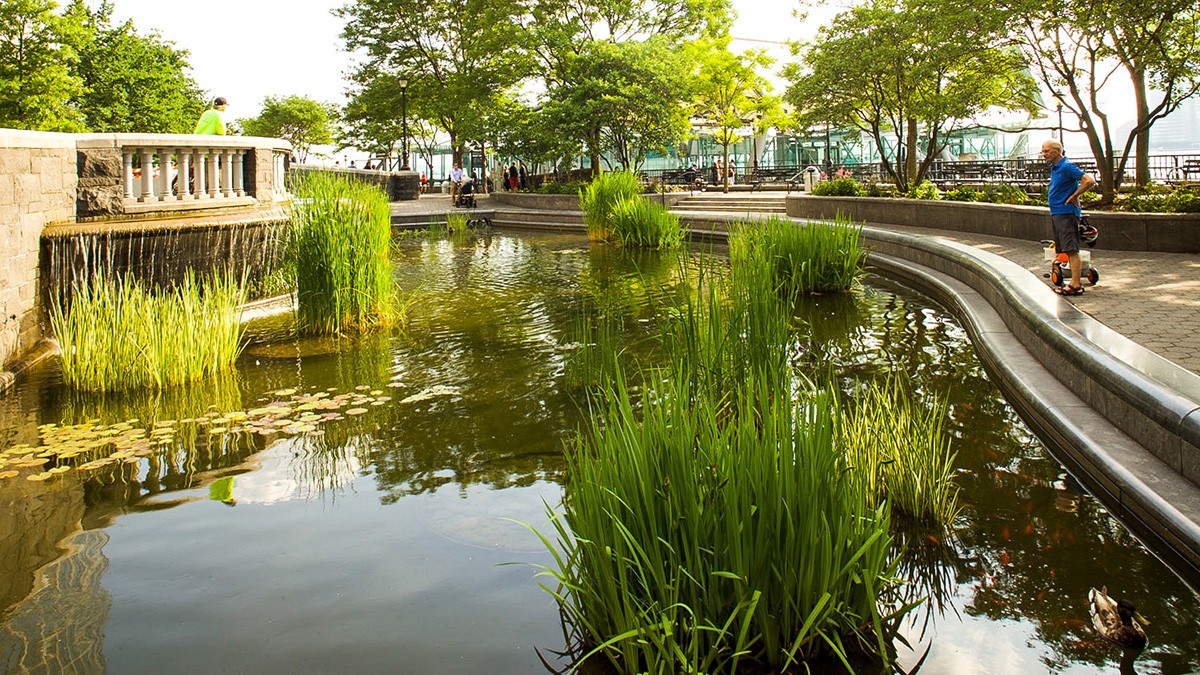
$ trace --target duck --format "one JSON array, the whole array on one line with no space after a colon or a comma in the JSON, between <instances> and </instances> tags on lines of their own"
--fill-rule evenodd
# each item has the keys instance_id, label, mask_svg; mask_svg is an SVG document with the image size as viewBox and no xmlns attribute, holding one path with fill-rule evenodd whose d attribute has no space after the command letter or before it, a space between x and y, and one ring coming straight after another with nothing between
<instances>
[{"instance_id":1,"label":"duck","mask_svg":"<svg viewBox=\"0 0 1200 675\"><path fill-rule=\"evenodd\" d=\"M1143 650L1147 644L1147 637L1142 625L1150 624L1138 612L1133 603L1124 599L1118 601L1107 595L1107 586L1099 590L1091 588L1089 592L1089 608L1093 625L1103 638L1129 650Z\"/></svg>"}]
</instances>

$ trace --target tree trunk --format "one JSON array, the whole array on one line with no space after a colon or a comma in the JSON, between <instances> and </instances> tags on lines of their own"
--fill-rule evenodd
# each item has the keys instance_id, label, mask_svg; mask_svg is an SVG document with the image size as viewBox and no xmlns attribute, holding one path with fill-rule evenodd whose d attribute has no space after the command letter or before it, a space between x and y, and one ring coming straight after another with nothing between
<instances>
[{"instance_id":1,"label":"tree trunk","mask_svg":"<svg viewBox=\"0 0 1200 675\"><path fill-rule=\"evenodd\" d=\"M591 173L594 178L598 176L600 172L601 155L600 148L600 129L592 129L588 135L588 148Z\"/></svg>"},{"instance_id":2,"label":"tree trunk","mask_svg":"<svg viewBox=\"0 0 1200 675\"><path fill-rule=\"evenodd\" d=\"M728 151L729 143L723 144L722 174L721 178L723 187L723 193L729 193L729 185L728 180L729 172L728 167L729 155Z\"/></svg>"},{"instance_id":3,"label":"tree trunk","mask_svg":"<svg viewBox=\"0 0 1200 675\"><path fill-rule=\"evenodd\" d=\"M1150 140L1148 95L1144 69L1130 69L1130 75L1133 82L1138 126L1147 125L1136 137L1135 155L1136 159L1136 174L1135 178L1137 186L1143 187L1150 183L1149 152Z\"/></svg>"},{"instance_id":4,"label":"tree trunk","mask_svg":"<svg viewBox=\"0 0 1200 675\"><path fill-rule=\"evenodd\" d=\"M917 120L911 116L907 119L906 128L906 134L904 146L905 151L904 166L904 174L906 182L910 184L905 189L915 187L915 179L917 175L917 145L918 135Z\"/></svg>"}]
</instances>

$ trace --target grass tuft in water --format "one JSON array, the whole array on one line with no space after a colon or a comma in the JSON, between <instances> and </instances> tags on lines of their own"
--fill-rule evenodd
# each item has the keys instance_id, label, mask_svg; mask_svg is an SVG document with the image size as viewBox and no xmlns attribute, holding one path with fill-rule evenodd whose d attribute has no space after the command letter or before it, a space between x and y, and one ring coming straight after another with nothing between
<instances>
[{"instance_id":1,"label":"grass tuft in water","mask_svg":"<svg viewBox=\"0 0 1200 675\"><path fill-rule=\"evenodd\" d=\"M611 236L627 247L670 249L679 246L683 239L683 230L679 217L661 205L639 196L618 201L613 207L611 217Z\"/></svg>"},{"instance_id":2,"label":"grass tuft in water","mask_svg":"<svg viewBox=\"0 0 1200 675\"><path fill-rule=\"evenodd\" d=\"M879 501L888 500L894 509L908 517L912 522L941 526L949 524L958 514L958 489L953 480L955 452L951 448L949 435L943 431L943 422L947 416L947 403L943 400L920 400L897 380L883 383L870 383L854 397L854 404L840 422L840 437L856 473Z\"/></svg>"},{"instance_id":3,"label":"grass tuft in water","mask_svg":"<svg viewBox=\"0 0 1200 675\"><path fill-rule=\"evenodd\" d=\"M557 568L543 570L555 583L543 585L557 598L583 660L601 655L621 672L734 672L752 664L778 672L812 658L833 657L847 664L863 651L884 659L896 619L914 606L903 604L888 610L896 563L889 553L890 510L853 477L845 453L836 452L836 397L817 392L798 403L756 381L742 382L735 415L726 414L725 402L712 395L694 396L683 383L665 383L656 393L654 403L635 412L619 376L581 439L567 449L568 479L565 513L552 515L558 544L544 540L556 558Z\"/></svg>"},{"instance_id":4,"label":"grass tuft in water","mask_svg":"<svg viewBox=\"0 0 1200 675\"><path fill-rule=\"evenodd\" d=\"M178 286L155 293L133 280L120 281L99 275L75 287L69 309L55 302L50 309L51 326L61 348L60 360L64 384L75 389L90 391L118 391L148 387L161 389L218 373L232 366L242 347L242 327L239 308L245 301L245 289L228 273L214 275L201 282L190 272Z\"/></svg>"},{"instance_id":5,"label":"grass tuft in water","mask_svg":"<svg viewBox=\"0 0 1200 675\"><path fill-rule=\"evenodd\" d=\"M613 213L619 202L637 197L641 192L641 186L635 174L627 171L615 171L602 174L580 191L580 205L583 211L589 239L593 241L609 241L613 236Z\"/></svg>"},{"instance_id":6,"label":"grass tuft in water","mask_svg":"<svg viewBox=\"0 0 1200 675\"><path fill-rule=\"evenodd\" d=\"M847 290L861 277L867 256L860 244L862 226L840 216L833 221L812 221L800 224L776 216L759 221L738 223L734 226L730 241L730 256L734 267L765 264L773 271L778 288L790 293L817 293Z\"/></svg>"},{"instance_id":7,"label":"grass tuft in water","mask_svg":"<svg viewBox=\"0 0 1200 675\"><path fill-rule=\"evenodd\" d=\"M318 171L298 179L294 187L292 254L296 270L298 302L297 323L301 332L335 334L366 330L375 325L390 323L394 318L394 291L390 261L391 227L387 196L380 188Z\"/></svg>"}]
</instances>

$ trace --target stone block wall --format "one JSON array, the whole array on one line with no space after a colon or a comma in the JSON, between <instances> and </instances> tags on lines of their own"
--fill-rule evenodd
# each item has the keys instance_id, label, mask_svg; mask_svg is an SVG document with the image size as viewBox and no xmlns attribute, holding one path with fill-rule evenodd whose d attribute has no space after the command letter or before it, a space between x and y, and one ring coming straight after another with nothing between
<instances>
[{"instance_id":1,"label":"stone block wall","mask_svg":"<svg viewBox=\"0 0 1200 675\"><path fill-rule=\"evenodd\" d=\"M39 252L42 229L49 224L75 221L77 188L77 160L75 139L70 135L0 129L0 365L7 366L43 337L42 322L38 305L39 291Z\"/></svg>"}]
</instances>

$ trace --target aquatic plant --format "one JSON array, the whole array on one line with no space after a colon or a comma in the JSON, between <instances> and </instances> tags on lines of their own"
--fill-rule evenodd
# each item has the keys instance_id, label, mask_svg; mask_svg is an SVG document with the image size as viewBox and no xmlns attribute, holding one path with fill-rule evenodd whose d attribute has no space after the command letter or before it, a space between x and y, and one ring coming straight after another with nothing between
<instances>
[{"instance_id":1,"label":"aquatic plant","mask_svg":"<svg viewBox=\"0 0 1200 675\"><path fill-rule=\"evenodd\" d=\"M697 396L669 380L654 393L654 403L636 412L619 377L580 439L567 448L568 476L563 513L551 513L557 543L542 539L555 558L556 568L542 568L553 582L544 585L561 606L577 657L584 660L601 655L621 672L739 672L739 667L754 664L777 672L814 658L836 658L846 665L862 652L884 661L896 620L916 605L891 602L896 561L889 555L890 509L855 479L845 453L835 452L837 400L827 393L815 393L796 403L789 394L755 381L742 382L737 414L728 415L717 395Z\"/></svg>"},{"instance_id":2,"label":"aquatic plant","mask_svg":"<svg viewBox=\"0 0 1200 675\"><path fill-rule=\"evenodd\" d=\"M910 389L897 379L882 383L868 383L854 396L853 405L840 419L839 436L857 476L879 500L889 500L894 508L914 521L939 525L949 524L958 514L958 489L953 481L955 453L943 425L947 412L946 401L937 399L918 400Z\"/></svg>"},{"instance_id":3,"label":"aquatic plant","mask_svg":"<svg viewBox=\"0 0 1200 675\"><path fill-rule=\"evenodd\" d=\"M290 253L295 265L297 282L297 327L303 332L341 334L391 322L394 318L394 291L390 258L391 232L388 197L380 188L324 172L314 172L297 180L293 190L296 198L292 210L293 229Z\"/></svg>"},{"instance_id":4,"label":"aquatic plant","mask_svg":"<svg viewBox=\"0 0 1200 675\"><path fill-rule=\"evenodd\" d=\"M56 300L50 308L50 322L61 349L60 361L63 380L69 387L89 391L118 391L144 387L163 388L212 375L232 366L240 351L242 331L239 307L246 301L243 286L229 273L212 275L201 282L190 272L174 287L156 292L131 279L120 280L99 274L76 286L68 308Z\"/></svg>"},{"instance_id":5,"label":"aquatic plant","mask_svg":"<svg viewBox=\"0 0 1200 675\"><path fill-rule=\"evenodd\" d=\"M580 191L580 205L583 211L589 239L593 241L608 241L612 236L612 225L613 212L619 202L637 197L641 192L641 186L636 175L627 171L616 171L602 174Z\"/></svg>"},{"instance_id":6,"label":"aquatic plant","mask_svg":"<svg viewBox=\"0 0 1200 675\"><path fill-rule=\"evenodd\" d=\"M619 200L612 208L610 221L611 231L610 236L620 242L623 246L664 249L676 248L682 241L684 232L679 218L665 207L642 196Z\"/></svg>"},{"instance_id":7,"label":"aquatic plant","mask_svg":"<svg viewBox=\"0 0 1200 675\"><path fill-rule=\"evenodd\" d=\"M735 270L749 266L765 265L774 271L777 289L789 293L819 293L849 289L861 277L867 256L860 243L862 226L840 216L832 221L811 221L799 223L776 216L761 220L735 223L730 239L730 257Z\"/></svg>"}]
</instances>

